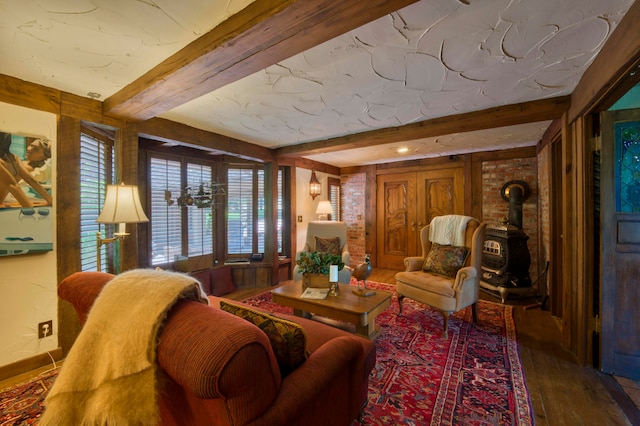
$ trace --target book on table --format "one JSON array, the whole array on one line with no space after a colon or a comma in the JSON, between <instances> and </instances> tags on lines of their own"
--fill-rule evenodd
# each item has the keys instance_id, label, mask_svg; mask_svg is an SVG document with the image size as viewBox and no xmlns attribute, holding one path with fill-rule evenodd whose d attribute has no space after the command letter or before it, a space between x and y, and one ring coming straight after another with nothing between
<instances>
[{"instance_id":1,"label":"book on table","mask_svg":"<svg viewBox=\"0 0 640 426\"><path fill-rule=\"evenodd\" d=\"M310 299L326 299L327 296L330 290L329 288L314 288L308 287L303 293L301 297L303 298Z\"/></svg>"}]
</instances>

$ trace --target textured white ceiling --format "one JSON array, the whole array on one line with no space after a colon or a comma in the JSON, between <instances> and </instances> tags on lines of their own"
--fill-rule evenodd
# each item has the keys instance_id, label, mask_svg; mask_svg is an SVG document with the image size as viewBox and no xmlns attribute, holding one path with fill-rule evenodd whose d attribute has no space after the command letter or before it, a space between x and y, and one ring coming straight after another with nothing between
<instances>
[{"instance_id":1,"label":"textured white ceiling","mask_svg":"<svg viewBox=\"0 0 640 426\"><path fill-rule=\"evenodd\" d=\"M470 0L467 5L458 0L425 0L382 18L165 113L162 117L271 148L318 140L503 105L569 94L633 0ZM83 96L95 91L104 99L244 6L250 1L163 0L147 1L111 0L0 0L0 72ZM534 144L539 140L549 123L536 123L488 131L452 135L337 153L308 156L339 167L398 160L395 148L403 144L410 148L402 160Z\"/></svg>"}]
</instances>

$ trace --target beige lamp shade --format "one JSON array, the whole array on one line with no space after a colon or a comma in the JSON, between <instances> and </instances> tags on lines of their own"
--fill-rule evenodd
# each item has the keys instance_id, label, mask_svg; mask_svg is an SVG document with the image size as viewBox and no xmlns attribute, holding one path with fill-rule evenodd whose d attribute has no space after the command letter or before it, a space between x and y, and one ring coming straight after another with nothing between
<instances>
[{"instance_id":1,"label":"beige lamp shade","mask_svg":"<svg viewBox=\"0 0 640 426\"><path fill-rule=\"evenodd\" d=\"M120 185L107 185L107 189L104 204L102 211L97 219L98 223L133 223L148 222L149 220L142 208L139 196L139 191L137 185L128 185L122 184Z\"/></svg>"},{"instance_id":2,"label":"beige lamp shade","mask_svg":"<svg viewBox=\"0 0 640 426\"><path fill-rule=\"evenodd\" d=\"M330 201L325 200L319 202L316 212L316 214L331 214L332 212L332 207Z\"/></svg>"}]
</instances>

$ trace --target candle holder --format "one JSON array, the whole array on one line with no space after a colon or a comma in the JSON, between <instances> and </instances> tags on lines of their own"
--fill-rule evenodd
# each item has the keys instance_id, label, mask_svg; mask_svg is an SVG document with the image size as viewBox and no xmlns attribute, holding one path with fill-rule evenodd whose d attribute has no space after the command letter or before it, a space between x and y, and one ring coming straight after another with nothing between
<instances>
[{"instance_id":1,"label":"candle holder","mask_svg":"<svg viewBox=\"0 0 640 426\"><path fill-rule=\"evenodd\" d=\"M330 268L329 280L330 282L330 293L328 293L332 296L336 296L339 294L338 273L338 265L331 265Z\"/></svg>"}]
</instances>

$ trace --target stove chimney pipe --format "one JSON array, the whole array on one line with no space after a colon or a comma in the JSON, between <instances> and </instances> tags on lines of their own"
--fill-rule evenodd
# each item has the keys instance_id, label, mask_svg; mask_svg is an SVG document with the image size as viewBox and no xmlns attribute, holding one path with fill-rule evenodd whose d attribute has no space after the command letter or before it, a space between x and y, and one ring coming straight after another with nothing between
<instances>
[{"instance_id":1,"label":"stove chimney pipe","mask_svg":"<svg viewBox=\"0 0 640 426\"><path fill-rule=\"evenodd\" d=\"M509 211L508 220L509 224L514 226L521 230L523 229L523 220L522 207L523 203L528 197L530 193L530 189L526 182L517 180L507 182L503 186L501 192L503 199L509 203Z\"/></svg>"}]
</instances>

